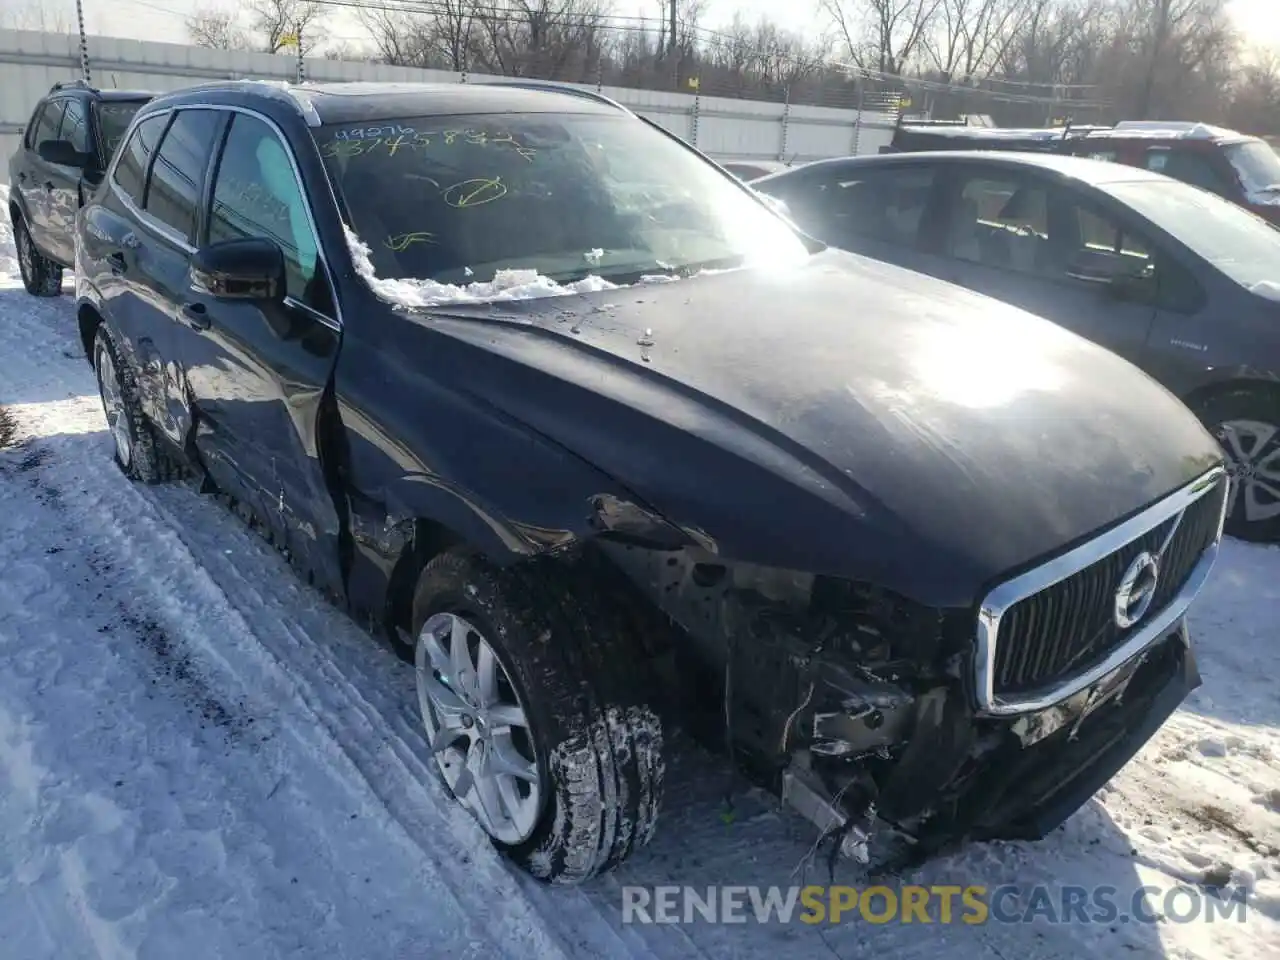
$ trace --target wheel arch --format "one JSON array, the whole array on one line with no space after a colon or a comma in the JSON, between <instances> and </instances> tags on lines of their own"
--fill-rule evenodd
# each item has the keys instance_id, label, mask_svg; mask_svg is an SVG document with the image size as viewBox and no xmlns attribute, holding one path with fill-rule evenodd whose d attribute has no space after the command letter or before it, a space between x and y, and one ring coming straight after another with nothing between
<instances>
[{"instance_id":1,"label":"wheel arch","mask_svg":"<svg viewBox=\"0 0 1280 960\"><path fill-rule=\"evenodd\" d=\"M92 366L94 361L93 354L94 344L97 330L104 321L102 314L92 303L82 300L77 307L77 321L80 340L85 353L86 360Z\"/></svg>"},{"instance_id":2,"label":"wheel arch","mask_svg":"<svg viewBox=\"0 0 1280 960\"><path fill-rule=\"evenodd\" d=\"M1239 391L1246 391L1262 393L1270 396L1280 403L1280 379L1250 370L1242 370L1200 385L1185 394L1182 398L1184 404L1194 412L1198 413L1199 409L1211 399L1221 395Z\"/></svg>"}]
</instances>

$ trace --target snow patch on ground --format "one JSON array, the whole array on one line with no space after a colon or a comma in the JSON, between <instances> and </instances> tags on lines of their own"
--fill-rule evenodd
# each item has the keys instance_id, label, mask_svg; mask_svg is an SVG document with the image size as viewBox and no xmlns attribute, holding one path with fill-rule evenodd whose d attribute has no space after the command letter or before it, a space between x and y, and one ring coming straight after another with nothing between
<instances>
[{"instance_id":1,"label":"snow patch on ground","mask_svg":"<svg viewBox=\"0 0 1280 960\"><path fill-rule=\"evenodd\" d=\"M0 184L0 283L4 283L7 278L17 278L19 274L19 266L17 261L13 230L8 211L9 195L9 186Z\"/></svg>"},{"instance_id":2,"label":"snow patch on ground","mask_svg":"<svg viewBox=\"0 0 1280 960\"><path fill-rule=\"evenodd\" d=\"M396 305L408 307L426 307L447 304L510 301L569 295L616 289L617 285L593 275L576 282L562 285L530 269L498 270L493 280L460 285L413 278L399 279L377 277L370 258L370 248L349 228L345 228L347 242L357 272L380 298Z\"/></svg>"},{"instance_id":3,"label":"snow patch on ground","mask_svg":"<svg viewBox=\"0 0 1280 960\"><path fill-rule=\"evenodd\" d=\"M322 957L337 958L739 958L743 960L884 957L906 960L1070 960L1082 956L1201 960L1274 958L1280 931L1280 549L1228 542L1190 621L1204 683L1141 754L1081 812L1043 843L978 845L888 883L1139 887L1241 883L1252 892L1246 921L1140 924L834 925L627 925L621 921L622 885L827 883L826 867L807 864L814 838L811 827L739 781L725 764L672 735L667 739L667 798L654 840L613 875L577 888L548 888L511 869L439 787L415 712L413 670L380 647L294 577L280 557L214 502L184 487L139 488L116 471L70 300L28 298L9 269L0 279L0 404L15 424L14 444L0 453L0 954L22 960ZM854 865L838 864L835 882L866 885ZM0 265L13 262L12 243L0 242Z\"/></svg>"}]
</instances>

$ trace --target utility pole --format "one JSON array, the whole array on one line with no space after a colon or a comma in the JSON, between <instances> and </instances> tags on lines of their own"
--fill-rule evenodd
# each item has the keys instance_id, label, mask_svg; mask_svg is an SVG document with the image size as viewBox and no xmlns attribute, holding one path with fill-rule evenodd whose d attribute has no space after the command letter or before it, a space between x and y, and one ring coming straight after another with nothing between
<instances>
[{"instance_id":1,"label":"utility pole","mask_svg":"<svg viewBox=\"0 0 1280 960\"><path fill-rule=\"evenodd\" d=\"M84 17L82 0L76 0L76 11L78 23L82 77L86 83L90 83L91 79Z\"/></svg>"},{"instance_id":2,"label":"utility pole","mask_svg":"<svg viewBox=\"0 0 1280 960\"><path fill-rule=\"evenodd\" d=\"M678 0L669 0L669 32L668 47L670 55L674 57L677 51L677 22Z\"/></svg>"}]
</instances>

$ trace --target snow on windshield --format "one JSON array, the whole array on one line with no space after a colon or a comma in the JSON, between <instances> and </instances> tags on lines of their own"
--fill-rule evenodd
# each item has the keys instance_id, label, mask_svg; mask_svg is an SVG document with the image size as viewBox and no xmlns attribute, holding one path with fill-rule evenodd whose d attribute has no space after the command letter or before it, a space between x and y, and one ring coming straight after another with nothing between
<instances>
[{"instance_id":1,"label":"snow on windshield","mask_svg":"<svg viewBox=\"0 0 1280 960\"><path fill-rule=\"evenodd\" d=\"M371 262L370 249L350 228L343 226L356 271L379 298L393 304L408 307L427 307L450 303L472 303L521 300L570 295L615 289L617 285L593 275L568 284L561 284L530 269L498 270L492 280L459 285L414 278L399 279L378 277Z\"/></svg>"}]
</instances>

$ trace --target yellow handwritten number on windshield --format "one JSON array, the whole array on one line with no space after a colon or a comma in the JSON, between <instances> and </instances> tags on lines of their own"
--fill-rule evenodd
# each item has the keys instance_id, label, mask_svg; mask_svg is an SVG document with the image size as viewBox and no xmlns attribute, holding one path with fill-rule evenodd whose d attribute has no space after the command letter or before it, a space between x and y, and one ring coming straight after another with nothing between
<instances>
[{"instance_id":1,"label":"yellow handwritten number on windshield","mask_svg":"<svg viewBox=\"0 0 1280 960\"><path fill-rule=\"evenodd\" d=\"M480 205L500 199L507 194L507 188L501 181L500 176L490 178L474 178L455 183L443 192L443 198L448 205L458 209L463 209Z\"/></svg>"},{"instance_id":2,"label":"yellow handwritten number on windshield","mask_svg":"<svg viewBox=\"0 0 1280 960\"><path fill-rule=\"evenodd\" d=\"M387 238L385 245L393 251L399 252L404 250L415 243L427 243L431 244L436 242L434 234L427 232L413 232Z\"/></svg>"}]
</instances>

